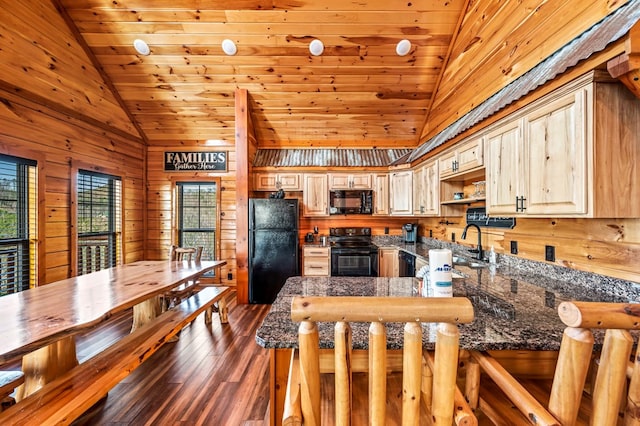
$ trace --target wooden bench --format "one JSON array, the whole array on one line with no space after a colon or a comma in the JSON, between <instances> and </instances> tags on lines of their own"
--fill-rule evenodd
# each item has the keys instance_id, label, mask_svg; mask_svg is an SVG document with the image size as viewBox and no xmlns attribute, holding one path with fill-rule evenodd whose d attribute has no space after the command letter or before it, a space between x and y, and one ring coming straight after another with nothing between
<instances>
[{"instance_id":1,"label":"wooden bench","mask_svg":"<svg viewBox=\"0 0 640 426\"><path fill-rule=\"evenodd\" d=\"M224 299L230 291L229 287L207 287L128 335L102 352L80 364L15 405L0 413L0 424L10 424L14 425L33 424L45 425L54 424L69 424L100 400L118 383L139 366L185 326L194 320L200 313L205 312L205 322L211 322L211 309L213 304Z\"/></svg>"},{"instance_id":2,"label":"wooden bench","mask_svg":"<svg viewBox=\"0 0 640 426\"><path fill-rule=\"evenodd\" d=\"M0 371L0 412L9 407L10 406L15 404L15 400L10 395L14 390L24 382L24 374L20 371Z\"/></svg>"}]
</instances>

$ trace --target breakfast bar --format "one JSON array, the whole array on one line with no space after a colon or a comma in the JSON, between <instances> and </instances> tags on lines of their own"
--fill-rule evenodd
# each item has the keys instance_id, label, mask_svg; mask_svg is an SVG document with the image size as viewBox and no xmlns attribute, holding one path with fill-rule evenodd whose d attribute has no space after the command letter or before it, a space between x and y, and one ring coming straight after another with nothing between
<instances>
[{"instance_id":1,"label":"breakfast bar","mask_svg":"<svg viewBox=\"0 0 640 426\"><path fill-rule=\"evenodd\" d=\"M496 269L488 266L480 269L461 267L457 269L464 278L453 278L454 296L463 296L470 299L475 309L475 322L468 324L460 325L460 347L465 350L488 351L512 372L518 374L534 374L539 377L552 377L564 327L557 314L558 305L566 300L605 301L622 301L624 297L616 296L576 283L563 283L537 275L507 268ZM259 345L270 350L271 362L271 382L272 424L279 424L290 355L290 348L297 348L298 324L291 322L290 315L291 300L295 296L418 296L419 279L410 277L293 277L288 279L256 334L256 340ZM367 324L353 324L353 343L354 353L367 350L368 336ZM387 345L391 353L402 350L402 324L390 324L387 331ZM328 352L332 349L333 331L332 324L319 324L320 348ZM435 340L432 324L423 324L423 349L433 350Z\"/></svg>"}]
</instances>

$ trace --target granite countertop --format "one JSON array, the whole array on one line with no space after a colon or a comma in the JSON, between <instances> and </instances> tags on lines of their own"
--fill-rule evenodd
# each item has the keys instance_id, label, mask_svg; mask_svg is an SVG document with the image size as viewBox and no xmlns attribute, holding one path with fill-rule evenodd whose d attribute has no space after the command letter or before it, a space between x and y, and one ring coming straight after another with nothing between
<instances>
[{"instance_id":1,"label":"granite countertop","mask_svg":"<svg viewBox=\"0 0 640 426\"><path fill-rule=\"evenodd\" d=\"M474 350L558 350L564 327L557 314L557 306L565 300L608 301L614 302L639 301L640 292L637 284L594 274L588 274L563 268L557 270L544 264L532 263L522 264L508 256L501 255L497 266L489 264L486 268L474 269L463 266L453 266L463 278L453 278L454 296L467 296L474 305L476 318L472 324L460 325L461 337L460 344L462 348ZM303 295L338 296L342 295L381 296L417 296L418 278L356 277L293 277L288 279L256 334L257 343L266 348L289 348L297 346L297 325L290 320L290 306L293 296ZM432 244L394 244L378 242L378 246L393 246L428 259L428 249L443 247ZM353 342L356 349L367 349L367 324L355 324L353 328ZM398 349L402 347L402 324L391 324L388 328L388 347ZM331 348L333 337L333 324L320 324L321 347ZM423 324L423 348L432 350L434 342L434 325Z\"/></svg>"},{"instance_id":2,"label":"granite countertop","mask_svg":"<svg viewBox=\"0 0 640 426\"><path fill-rule=\"evenodd\" d=\"M479 350L508 349L558 350L564 327L557 316L555 306L563 299L543 289L519 283L510 283L505 293L499 296L493 294L486 289L464 279L454 279L454 296L468 296L474 305L476 318L473 323L460 326L461 334L461 348ZM302 295L321 295L334 296L349 295L372 296L417 296L418 278L350 277L293 277L288 279L256 334L256 342L266 348L289 348L297 346L297 325L290 320L290 306L292 297ZM367 349L367 324L353 324L354 349ZM402 324L390 324L388 328L388 348L398 349L402 347ZM321 347L332 347L333 324L320 324ZM423 324L423 348L432 349L435 337L433 324Z\"/></svg>"}]
</instances>

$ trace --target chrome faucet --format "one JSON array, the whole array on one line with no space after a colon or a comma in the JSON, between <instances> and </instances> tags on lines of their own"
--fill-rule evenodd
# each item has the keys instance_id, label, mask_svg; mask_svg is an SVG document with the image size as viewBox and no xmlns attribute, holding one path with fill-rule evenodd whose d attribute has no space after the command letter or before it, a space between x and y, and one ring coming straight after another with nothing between
<instances>
[{"instance_id":1,"label":"chrome faucet","mask_svg":"<svg viewBox=\"0 0 640 426\"><path fill-rule=\"evenodd\" d=\"M466 239L467 231L469 227L475 227L477 230L478 240L477 244L477 248L474 250L468 250L472 253L476 254L475 258L478 260L483 260L483 251L481 241L481 230L479 226L475 224L471 223L466 225L461 236L462 239Z\"/></svg>"}]
</instances>

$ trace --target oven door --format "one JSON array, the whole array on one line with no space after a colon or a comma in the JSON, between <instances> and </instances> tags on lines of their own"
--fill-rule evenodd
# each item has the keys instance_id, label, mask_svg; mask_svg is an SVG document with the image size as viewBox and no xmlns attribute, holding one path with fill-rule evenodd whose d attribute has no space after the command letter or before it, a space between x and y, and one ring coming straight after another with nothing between
<instances>
[{"instance_id":1,"label":"oven door","mask_svg":"<svg viewBox=\"0 0 640 426\"><path fill-rule=\"evenodd\" d=\"M331 276L378 276L378 252L370 249L344 248L334 248L331 249Z\"/></svg>"}]
</instances>

